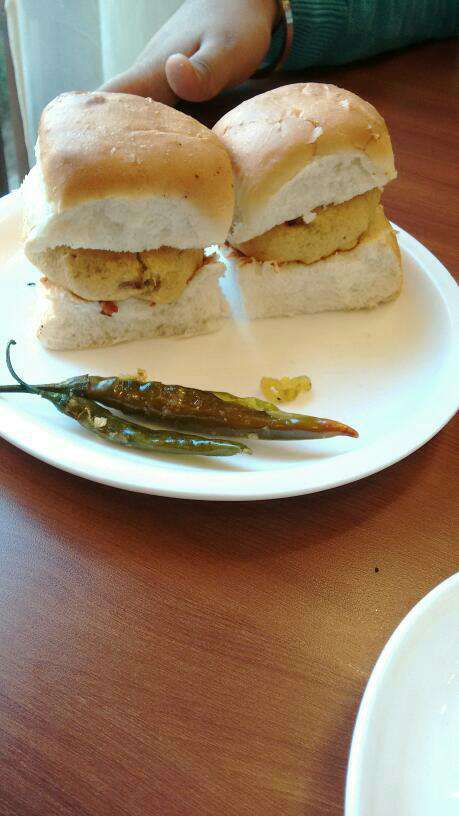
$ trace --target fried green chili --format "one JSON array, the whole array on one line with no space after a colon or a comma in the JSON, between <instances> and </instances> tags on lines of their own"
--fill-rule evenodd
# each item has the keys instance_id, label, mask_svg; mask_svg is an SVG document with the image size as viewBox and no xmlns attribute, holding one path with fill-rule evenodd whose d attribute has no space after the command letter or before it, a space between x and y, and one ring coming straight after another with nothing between
<instances>
[{"instance_id":1,"label":"fried green chili","mask_svg":"<svg viewBox=\"0 0 459 816\"><path fill-rule=\"evenodd\" d=\"M39 386L30 386L15 373L10 358L10 348L16 341L10 341L7 346L6 359L9 371L20 387L14 390L41 396L48 400L61 412L74 419L83 427L105 440L132 448L170 454L184 454L212 456L229 456L241 453L252 453L249 447L240 442L218 439L209 439L205 437L168 431L152 429L116 416L89 398L75 394L72 390L59 390L44 389Z\"/></svg>"},{"instance_id":2,"label":"fried green chili","mask_svg":"<svg viewBox=\"0 0 459 816\"><path fill-rule=\"evenodd\" d=\"M70 393L93 400L125 413L142 416L146 419L194 431L200 431L210 435L219 434L256 437L263 439L310 439L331 437L340 435L358 437L357 431L347 425L333 420L294 413L287 413L268 402L253 397L243 398L226 392L208 391L176 385L168 385L155 381L141 382L137 380L114 377L101 377L85 374L58 383L36 386L43 391ZM0 392L10 391L11 387L0 387Z\"/></svg>"}]
</instances>

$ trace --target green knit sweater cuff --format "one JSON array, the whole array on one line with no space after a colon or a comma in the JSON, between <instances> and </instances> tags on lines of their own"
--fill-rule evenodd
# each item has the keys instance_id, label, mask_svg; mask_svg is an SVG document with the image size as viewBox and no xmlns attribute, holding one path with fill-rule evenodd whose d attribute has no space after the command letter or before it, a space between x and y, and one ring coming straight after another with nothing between
<instances>
[{"instance_id":1,"label":"green knit sweater cuff","mask_svg":"<svg viewBox=\"0 0 459 816\"><path fill-rule=\"evenodd\" d=\"M307 66L324 64L330 61L330 54L333 50L333 44L338 41L340 34L347 28L348 4L342 0L306 0L291 0L294 24L294 34L291 50L283 66L286 70L298 70ZM273 36L271 46L266 58L268 64L274 61L282 46L283 31L280 25Z\"/></svg>"},{"instance_id":2,"label":"green knit sweater cuff","mask_svg":"<svg viewBox=\"0 0 459 816\"><path fill-rule=\"evenodd\" d=\"M342 64L419 42L457 35L459 23L459 5L457 0L291 0L294 28L292 47L284 66L287 70L299 70L312 66ZM267 57L268 64L273 62L281 50L283 33L281 25L276 31Z\"/></svg>"}]
</instances>

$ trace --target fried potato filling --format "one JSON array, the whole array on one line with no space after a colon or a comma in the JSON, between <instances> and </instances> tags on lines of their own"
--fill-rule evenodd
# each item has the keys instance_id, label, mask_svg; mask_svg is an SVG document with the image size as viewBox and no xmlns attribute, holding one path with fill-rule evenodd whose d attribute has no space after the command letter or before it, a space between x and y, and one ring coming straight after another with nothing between
<instances>
[{"instance_id":1,"label":"fried potato filling","mask_svg":"<svg viewBox=\"0 0 459 816\"><path fill-rule=\"evenodd\" d=\"M60 246L45 251L39 261L40 266L50 281L89 301L119 301L131 298L136 298L154 303L164 304L177 300L199 267L203 264L204 254L202 249L178 249L167 247L135 253L87 249L73 249L66 246Z\"/></svg>"},{"instance_id":2,"label":"fried potato filling","mask_svg":"<svg viewBox=\"0 0 459 816\"><path fill-rule=\"evenodd\" d=\"M240 252L259 261L296 262L311 264L340 250L349 250L355 247L362 236L367 230L373 218L381 196L380 190L376 188L340 204L327 206L316 210L314 219L308 224L301 218L278 225L261 235L235 246Z\"/></svg>"}]
</instances>

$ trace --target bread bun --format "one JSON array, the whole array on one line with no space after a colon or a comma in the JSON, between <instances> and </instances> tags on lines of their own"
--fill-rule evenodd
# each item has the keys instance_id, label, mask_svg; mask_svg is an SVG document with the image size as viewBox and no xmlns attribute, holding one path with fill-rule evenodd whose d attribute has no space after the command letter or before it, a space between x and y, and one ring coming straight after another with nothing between
<instances>
[{"instance_id":1,"label":"bread bun","mask_svg":"<svg viewBox=\"0 0 459 816\"><path fill-rule=\"evenodd\" d=\"M167 336L188 336L212 331L218 328L223 314L223 302L218 279L224 270L223 263L207 262L198 272L186 287L181 296L172 303L151 306L144 301L132 298L118 303L118 311L109 317L101 313L101 307L98 302L82 300L61 287L44 280L37 285L38 330L37 336L44 346L56 350L71 350L112 345L125 341Z\"/></svg>"},{"instance_id":2,"label":"bread bun","mask_svg":"<svg viewBox=\"0 0 459 816\"><path fill-rule=\"evenodd\" d=\"M298 83L274 89L245 101L227 114L215 125L214 130L230 154L236 183L236 207L229 240L233 244L242 243L269 230L275 225L311 214L316 208L345 201L376 187L381 187L396 176L390 138L384 121L372 105L350 92L332 85L313 83Z\"/></svg>"},{"instance_id":3,"label":"bread bun","mask_svg":"<svg viewBox=\"0 0 459 816\"><path fill-rule=\"evenodd\" d=\"M273 262L260 262L244 257L234 250L228 250L228 259L232 266L238 287L242 313L249 319L284 316L325 311L362 309L372 307L396 297L400 293L402 278L400 252L394 231L385 217L380 205L372 224L365 235L353 250L334 253L329 257L307 265L297 262L286 263L279 265Z\"/></svg>"},{"instance_id":4,"label":"bread bun","mask_svg":"<svg viewBox=\"0 0 459 816\"><path fill-rule=\"evenodd\" d=\"M41 119L36 150L37 163L24 184L26 251L32 262L35 252L58 246L101 249L119 252L137 252L167 246L179 248L199 248L225 240L231 222L234 200L230 161L224 148L216 136L203 125L181 112L153 100L131 95L100 92L72 93L57 96L45 109Z\"/></svg>"}]
</instances>

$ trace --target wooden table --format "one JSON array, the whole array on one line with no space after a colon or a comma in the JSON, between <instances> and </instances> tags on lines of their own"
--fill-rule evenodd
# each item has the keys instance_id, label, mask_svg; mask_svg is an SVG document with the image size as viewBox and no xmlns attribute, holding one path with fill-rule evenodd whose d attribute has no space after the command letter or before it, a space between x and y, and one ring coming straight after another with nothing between
<instances>
[{"instance_id":1,"label":"wooden table","mask_svg":"<svg viewBox=\"0 0 459 816\"><path fill-rule=\"evenodd\" d=\"M0 447L1 494L0 507L0 815L5 816L318 816L342 813L345 772L354 718L369 673L388 636L412 604L458 567L458 424L452 423L412 457L374 477L330 492L280 501L248 504L196 503L123 493L64 474L1 442ZM307 75L338 82L374 102L387 119L392 134L400 177L384 194L389 215L433 250L451 269L457 260L457 181L452 176L457 154L454 108L458 97L457 48L453 41L428 45L349 68ZM238 91L206 107L207 122L241 96Z\"/></svg>"}]
</instances>

